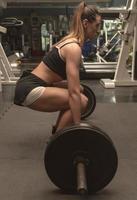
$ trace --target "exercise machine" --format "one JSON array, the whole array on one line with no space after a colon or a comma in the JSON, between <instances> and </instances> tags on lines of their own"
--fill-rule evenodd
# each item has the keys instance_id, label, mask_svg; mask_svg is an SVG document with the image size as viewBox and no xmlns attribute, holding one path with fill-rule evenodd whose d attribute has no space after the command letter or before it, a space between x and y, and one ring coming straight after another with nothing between
<instances>
[{"instance_id":1,"label":"exercise machine","mask_svg":"<svg viewBox=\"0 0 137 200\"><path fill-rule=\"evenodd\" d=\"M117 86L137 86L137 0L129 0L127 3L125 10L120 14L120 18L122 18L125 23L124 31L122 35L122 43L120 53L117 64L115 73L114 78L113 80L107 79L101 79L101 84L106 88L114 88ZM132 67L131 74L128 72L127 61L129 54L130 49L133 49Z\"/></svg>"}]
</instances>

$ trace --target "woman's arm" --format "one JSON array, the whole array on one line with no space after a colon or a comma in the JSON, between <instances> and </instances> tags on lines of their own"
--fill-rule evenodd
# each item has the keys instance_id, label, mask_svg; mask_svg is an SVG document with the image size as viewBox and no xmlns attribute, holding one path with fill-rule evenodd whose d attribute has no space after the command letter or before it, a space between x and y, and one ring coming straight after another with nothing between
<instances>
[{"instance_id":1,"label":"woman's arm","mask_svg":"<svg viewBox=\"0 0 137 200\"><path fill-rule=\"evenodd\" d=\"M66 67L66 71L68 84L69 100L69 103L73 118L74 123L79 123L81 118L81 103L80 86L79 69L80 64L81 60L81 51L80 47L76 44L70 44L65 50Z\"/></svg>"}]
</instances>

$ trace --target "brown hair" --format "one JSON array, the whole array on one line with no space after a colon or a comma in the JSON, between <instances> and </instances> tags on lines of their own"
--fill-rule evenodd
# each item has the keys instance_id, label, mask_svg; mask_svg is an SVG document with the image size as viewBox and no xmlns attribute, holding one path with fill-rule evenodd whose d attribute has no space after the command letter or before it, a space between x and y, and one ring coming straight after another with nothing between
<instances>
[{"instance_id":1,"label":"brown hair","mask_svg":"<svg viewBox=\"0 0 137 200\"><path fill-rule=\"evenodd\" d=\"M75 11L73 17L71 26L69 34L59 41L57 44L62 42L68 39L75 38L79 41L80 45L82 46L84 42L84 30L82 22L85 18L86 19L91 22L96 20L96 15L100 15L98 9L94 6L90 6L90 7L86 5L86 4L83 0L78 6Z\"/></svg>"}]
</instances>

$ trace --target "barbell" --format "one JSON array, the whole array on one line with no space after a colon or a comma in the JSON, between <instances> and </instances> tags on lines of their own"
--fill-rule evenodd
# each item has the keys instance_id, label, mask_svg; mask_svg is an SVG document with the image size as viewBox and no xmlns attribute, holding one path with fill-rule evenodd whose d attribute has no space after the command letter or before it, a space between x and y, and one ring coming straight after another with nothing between
<instances>
[{"instance_id":1,"label":"barbell","mask_svg":"<svg viewBox=\"0 0 137 200\"><path fill-rule=\"evenodd\" d=\"M77 125L73 125L56 132L51 138L48 143L46 149L44 157L45 168L49 177L54 184L58 187L67 192L83 194L88 193L95 193L102 189L107 185L108 185L113 178L116 172L118 164L118 158L116 150L114 145L110 137L103 131L97 127L92 125L84 122Z\"/></svg>"},{"instance_id":2,"label":"barbell","mask_svg":"<svg viewBox=\"0 0 137 200\"><path fill-rule=\"evenodd\" d=\"M85 113L84 111L81 115L81 118L82 120L88 117L92 114L95 109L96 105L96 98L94 93L91 88L90 88L86 85L82 83L81 84L82 88L83 86L83 94L88 98L88 102L87 107L85 111Z\"/></svg>"}]
</instances>

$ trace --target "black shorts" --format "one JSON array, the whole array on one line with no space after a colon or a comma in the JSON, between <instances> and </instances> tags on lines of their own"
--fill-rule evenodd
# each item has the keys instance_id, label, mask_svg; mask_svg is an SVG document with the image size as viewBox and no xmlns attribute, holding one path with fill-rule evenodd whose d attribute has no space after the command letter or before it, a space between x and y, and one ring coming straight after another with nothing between
<instances>
[{"instance_id":1,"label":"black shorts","mask_svg":"<svg viewBox=\"0 0 137 200\"><path fill-rule=\"evenodd\" d=\"M18 105L23 106L22 103L25 101L26 97L31 91L32 90L37 87L41 86L48 87L46 86L50 87L52 85L50 84L49 84L35 75L31 73L31 70L28 70L24 71L22 75L19 80L18 80L16 84L14 100L14 104Z\"/></svg>"}]
</instances>

